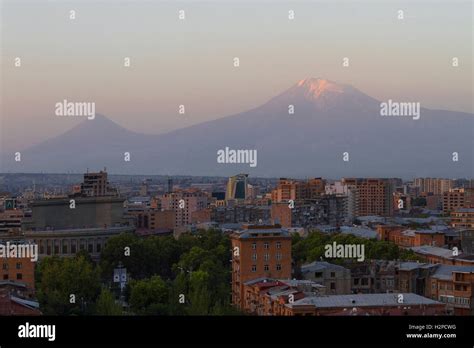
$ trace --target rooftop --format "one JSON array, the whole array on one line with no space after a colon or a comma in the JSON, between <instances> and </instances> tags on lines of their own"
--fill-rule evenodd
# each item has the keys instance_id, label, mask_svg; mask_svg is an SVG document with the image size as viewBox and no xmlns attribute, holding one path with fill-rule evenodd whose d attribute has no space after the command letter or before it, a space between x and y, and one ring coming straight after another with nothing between
<instances>
[{"instance_id":1,"label":"rooftop","mask_svg":"<svg viewBox=\"0 0 474 348\"><path fill-rule=\"evenodd\" d=\"M403 293L403 304L398 303L398 298L399 294L390 294L383 293L379 294L366 294L317 296L307 297L296 301L292 304L287 304L288 307L299 306L312 305L318 308L332 308L337 307L341 308L348 307L352 308L357 307L386 306L401 306L438 304L442 303L411 293Z\"/></svg>"}]
</instances>

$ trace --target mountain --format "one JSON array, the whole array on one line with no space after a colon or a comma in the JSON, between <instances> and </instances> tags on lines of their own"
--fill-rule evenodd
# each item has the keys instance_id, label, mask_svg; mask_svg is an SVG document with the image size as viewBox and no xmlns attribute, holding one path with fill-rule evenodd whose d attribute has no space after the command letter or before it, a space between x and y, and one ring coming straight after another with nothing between
<instances>
[{"instance_id":1,"label":"mountain","mask_svg":"<svg viewBox=\"0 0 474 348\"><path fill-rule=\"evenodd\" d=\"M230 175L240 172L269 177L290 176L298 177L321 176L327 177L358 176L411 177L416 176L473 177L473 150L474 114L421 108L419 120L408 117L381 117L381 102L348 85L339 84L325 79L311 78L301 81L257 108L241 113L181 129L161 135L146 135L128 131L103 116L97 115L94 120L86 120L71 130L25 151L21 163L14 163L11 153L3 162L3 171L26 172L83 172L87 168L95 170L107 167L110 173L137 174ZM247 164L217 163L217 152L226 148L238 150L243 149L257 150L257 165L254 169ZM131 162L124 162L124 152L131 152ZM343 152L349 152L349 161L343 161ZM453 152L458 152L459 161L452 161ZM289 113L290 105L294 106L294 114Z\"/></svg>"}]
</instances>

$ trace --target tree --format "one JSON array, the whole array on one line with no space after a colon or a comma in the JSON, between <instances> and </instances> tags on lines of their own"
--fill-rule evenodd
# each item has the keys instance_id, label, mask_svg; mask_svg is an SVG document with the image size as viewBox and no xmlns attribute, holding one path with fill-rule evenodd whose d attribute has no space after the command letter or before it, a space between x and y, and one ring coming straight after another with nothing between
<instances>
[{"instance_id":1,"label":"tree","mask_svg":"<svg viewBox=\"0 0 474 348\"><path fill-rule=\"evenodd\" d=\"M122 307L116 302L112 293L106 288L102 288L102 290L96 304L95 314L100 315L108 315L113 316L122 315Z\"/></svg>"},{"instance_id":2,"label":"tree","mask_svg":"<svg viewBox=\"0 0 474 348\"><path fill-rule=\"evenodd\" d=\"M211 307L211 295L208 286L209 274L203 271L197 271L190 274L190 291L190 305L188 310L188 314L193 315L208 315L210 311Z\"/></svg>"},{"instance_id":3,"label":"tree","mask_svg":"<svg viewBox=\"0 0 474 348\"><path fill-rule=\"evenodd\" d=\"M168 290L165 283L160 276L154 276L149 279L137 280L130 282L130 297L129 301L132 311L137 314L146 315L164 315L168 314L168 308L167 304L168 298Z\"/></svg>"},{"instance_id":4,"label":"tree","mask_svg":"<svg viewBox=\"0 0 474 348\"><path fill-rule=\"evenodd\" d=\"M100 279L98 269L83 255L79 255L73 258L60 258L56 257L46 258L39 264L38 271L39 280L37 286L38 290L37 294L40 304L40 308L45 315L51 315L91 314L91 309L96 299L100 292Z\"/></svg>"}]
</instances>

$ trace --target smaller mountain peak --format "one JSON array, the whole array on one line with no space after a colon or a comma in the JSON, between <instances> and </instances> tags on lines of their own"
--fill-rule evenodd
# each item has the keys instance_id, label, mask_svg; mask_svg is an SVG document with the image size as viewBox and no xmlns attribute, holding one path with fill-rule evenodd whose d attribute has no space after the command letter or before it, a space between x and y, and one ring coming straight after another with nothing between
<instances>
[{"instance_id":1,"label":"smaller mountain peak","mask_svg":"<svg viewBox=\"0 0 474 348\"><path fill-rule=\"evenodd\" d=\"M308 78L301 80L297 83L297 86L304 89L306 95L310 95L317 98L323 94L328 92L333 93L344 93L344 86L332 81L326 79L316 78Z\"/></svg>"}]
</instances>

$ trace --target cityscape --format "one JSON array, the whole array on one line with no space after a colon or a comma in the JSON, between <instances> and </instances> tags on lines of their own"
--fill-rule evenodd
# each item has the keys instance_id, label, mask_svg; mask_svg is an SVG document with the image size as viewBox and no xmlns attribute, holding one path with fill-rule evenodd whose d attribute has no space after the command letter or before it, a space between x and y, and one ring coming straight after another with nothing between
<instances>
[{"instance_id":1,"label":"cityscape","mask_svg":"<svg viewBox=\"0 0 474 348\"><path fill-rule=\"evenodd\" d=\"M83 345L188 343L194 346L226 343L293 346L320 343L379 346L390 342L473 346L474 308L474 179L473 2L469 0L322 0L280 1L128 0L0 0L0 307L1 347L48 344Z\"/></svg>"},{"instance_id":2,"label":"cityscape","mask_svg":"<svg viewBox=\"0 0 474 348\"><path fill-rule=\"evenodd\" d=\"M208 315L311 316L339 316L474 315L474 179L414 178L408 181L396 178L352 178L330 179L254 178L245 173L229 177L143 176L110 175L104 169L79 175L65 174L3 174L0 178L3 190L0 194L0 234L3 250L0 315Z\"/></svg>"}]
</instances>

